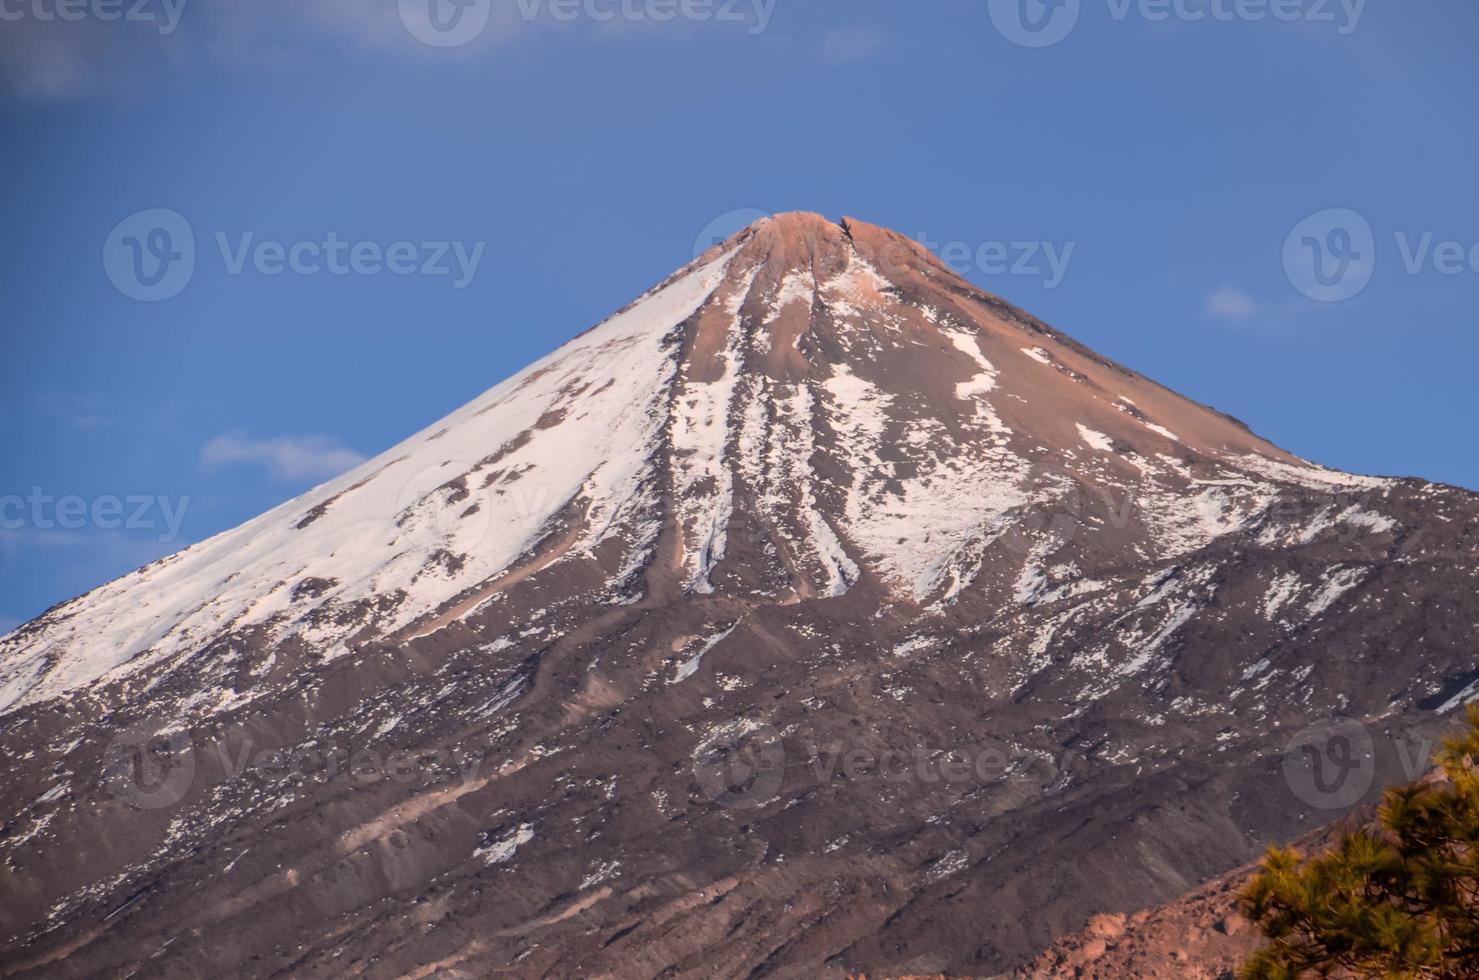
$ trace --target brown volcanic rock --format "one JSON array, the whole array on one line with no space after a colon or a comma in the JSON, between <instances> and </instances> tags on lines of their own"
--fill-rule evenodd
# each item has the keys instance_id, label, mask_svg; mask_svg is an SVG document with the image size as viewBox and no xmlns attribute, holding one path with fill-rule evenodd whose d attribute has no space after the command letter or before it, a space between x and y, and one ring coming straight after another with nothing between
<instances>
[{"instance_id":1,"label":"brown volcanic rock","mask_svg":"<svg viewBox=\"0 0 1479 980\"><path fill-rule=\"evenodd\" d=\"M1093 917L1081 932L1062 937L1030 963L1012 974L1018 980L1117 980L1128 977L1174 980L1233 980L1246 960L1265 943L1262 934L1239 912L1239 896L1258 867L1256 861L1219 876L1172 903L1130 914L1112 914ZM1308 834L1292 845L1303 854L1317 854L1331 847L1342 831L1374 818L1374 811L1368 809Z\"/></svg>"},{"instance_id":2,"label":"brown volcanic rock","mask_svg":"<svg viewBox=\"0 0 1479 980\"><path fill-rule=\"evenodd\" d=\"M955 276L911 241L862 223L791 214L756 224L615 316L380 458L243 526L54 609L0 642L0 968L19 976L780 976L1004 973L1096 916L1169 900L1329 818L1289 789L1278 762L1293 733L1335 713L1363 721L1378 737L1371 786L1404 774L1390 738L1432 732L1475 681L1479 500L1459 489L1335 473L1298 460L1218 414L1105 359Z\"/></svg>"},{"instance_id":3,"label":"brown volcanic rock","mask_svg":"<svg viewBox=\"0 0 1479 980\"><path fill-rule=\"evenodd\" d=\"M1107 980L1130 977L1175 980L1228 980L1260 945L1258 933L1236 910L1238 892L1252 870L1242 867L1235 872L1219 878L1175 903L1151 911L1097 916L1081 932L1060 940L1030 964L1013 975L1024 980L1048 980L1052 978Z\"/></svg>"}]
</instances>

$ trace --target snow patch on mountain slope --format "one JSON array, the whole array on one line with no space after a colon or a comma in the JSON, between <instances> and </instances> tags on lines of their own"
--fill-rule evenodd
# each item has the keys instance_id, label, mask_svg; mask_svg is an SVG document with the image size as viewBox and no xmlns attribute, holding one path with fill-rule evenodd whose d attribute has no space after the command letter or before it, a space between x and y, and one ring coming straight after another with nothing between
<instances>
[{"instance_id":1,"label":"snow patch on mountain slope","mask_svg":"<svg viewBox=\"0 0 1479 980\"><path fill-rule=\"evenodd\" d=\"M481 859L488 865L505 863L512 859L520 847L534 839L535 829L532 824L524 823L504 836L489 842L475 849L472 856Z\"/></svg>"},{"instance_id":2,"label":"snow patch on mountain slope","mask_svg":"<svg viewBox=\"0 0 1479 980\"><path fill-rule=\"evenodd\" d=\"M1193 618L1200 607L1196 602L1186 602L1175 608L1159 626L1137 645L1133 656L1115 671L1120 676L1130 676L1145 668L1154 656L1169 639Z\"/></svg>"},{"instance_id":3,"label":"snow patch on mountain slope","mask_svg":"<svg viewBox=\"0 0 1479 980\"><path fill-rule=\"evenodd\" d=\"M1325 507L1299 534L1296 540L1301 544L1308 544L1314 541L1325 531L1334 526L1335 522L1335 512L1333 507Z\"/></svg>"},{"instance_id":4,"label":"snow patch on mountain slope","mask_svg":"<svg viewBox=\"0 0 1479 980\"><path fill-rule=\"evenodd\" d=\"M959 331L945 331L945 335L957 349L969 356L978 367L979 373L968 381L959 383L956 388L957 397L968 400L991 391L997 387L997 372L995 366L983 355L975 334Z\"/></svg>"},{"instance_id":5,"label":"snow patch on mountain slope","mask_svg":"<svg viewBox=\"0 0 1479 980\"><path fill-rule=\"evenodd\" d=\"M1262 601L1262 611L1265 618L1272 621L1298 594L1302 588L1300 576L1292 571L1277 576L1271 581Z\"/></svg>"},{"instance_id":6,"label":"snow patch on mountain slope","mask_svg":"<svg viewBox=\"0 0 1479 980\"><path fill-rule=\"evenodd\" d=\"M1362 527L1373 533L1386 533L1395 529L1397 525L1395 520L1387 516L1366 510L1359 505L1352 505L1338 516L1337 521Z\"/></svg>"},{"instance_id":7,"label":"snow patch on mountain slope","mask_svg":"<svg viewBox=\"0 0 1479 980\"><path fill-rule=\"evenodd\" d=\"M1475 680L1452 696L1436 709L1436 714L1443 715L1460 706L1479 699L1479 680Z\"/></svg>"},{"instance_id":8,"label":"snow patch on mountain slope","mask_svg":"<svg viewBox=\"0 0 1479 980\"><path fill-rule=\"evenodd\" d=\"M1113 443L1109 436L1085 426L1081 423L1076 424L1080 438L1090 447L1103 452L1113 452Z\"/></svg>"},{"instance_id":9,"label":"snow patch on mountain slope","mask_svg":"<svg viewBox=\"0 0 1479 980\"><path fill-rule=\"evenodd\" d=\"M828 576L824 594L833 597L844 595L859 578L860 571L857 565L846 552L841 541L826 519L817 512L813 500L807 511L812 538L817 554Z\"/></svg>"},{"instance_id":10,"label":"snow patch on mountain slope","mask_svg":"<svg viewBox=\"0 0 1479 980\"><path fill-rule=\"evenodd\" d=\"M1275 481L1295 484L1314 489L1343 488L1373 490L1387 489L1398 482L1389 478L1369 477L1329 469L1302 460L1300 466L1256 454L1244 454L1232 458L1237 467Z\"/></svg>"},{"instance_id":11,"label":"snow patch on mountain slope","mask_svg":"<svg viewBox=\"0 0 1479 980\"><path fill-rule=\"evenodd\" d=\"M1346 593L1364 581L1371 572L1362 566L1340 569L1331 569L1323 578L1319 590L1312 598L1305 611L1310 618L1316 617L1327 610Z\"/></svg>"},{"instance_id":12,"label":"snow patch on mountain slope","mask_svg":"<svg viewBox=\"0 0 1479 980\"><path fill-rule=\"evenodd\" d=\"M346 474L241 526L117 580L52 612L38 628L0 640L0 713L194 653L227 629L265 624L275 640L306 629L313 610L347 609L372 596L399 596L390 612L368 609L345 620L319 612L314 638L321 644L342 640L372 621L382 632L405 626L514 564L546 533L547 523L577 496L584 500L588 525L575 549L589 548L648 506L643 487L664 418L656 408L676 369L666 347L669 333L698 309L721 282L733 251L660 286L617 315L504 382L447 418ZM308 599L293 590L307 578L333 583ZM458 555L463 563L455 574L436 566L435 554Z\"/></svg>"},{"instance_id":13,"label":"snow patch on mountain slope","mask_svg":"<svg viewBox=\"0 0 1479 980\"><path fill-rule=\"evenodd\" d=\"M856 318L862 314L860 307L878 307L880 298L891 288L891 283L855 250L850 250L849 261L846 267L833 278L822 283L820 289L821 296L838 316L845 318Z\"/></svg>"},{"instance_id":14,"label":"snow patch on mountain slope","mask_svg":"<svg viewBox=\"0 0 1479 980\"><path fill-rule=\"evenodd\" d=\"M727 461L731 429L729 421L740 373L743 333L740 310L759 270L753 268L724 302L722 313L726 332L724 350L717 355L724 371L718 380L705 383L683 379L674 401L671 435L674 452L673 475L679 519L691 547L685 552L685 566L689 574L688 588L704 594L715 591L709 580L710 571L725 555L729 522L733 512L733 475Z\"/></svg>"},{"instance_id":15,"label":"snow patch on mountain slope","mask_svg":"<svg viewBox=\"0 0 1479 980\"><path fill-rule=\"evenodd\" d=\"M792 271L785 275L768 309L766 316L767 322L773 321L792 303L803 301L810 307L815 299L815 281L811 274L799 271Z\"/></svg>"},{"instance_id":16,"label":"snow patch on mountain slope","mask_svg":"<svg viewBox=\"0 0 1479 980\"><path fill-rule=\"evenodd\" d=\"M799 384L791 394L779 394L770 381L762 379L746 405L739 438L740 472L755 492L761 513L774 515L795 511L804 536L799 542L779 526L774 532L792 545L799 559L816 561L827 578L821 594L840 597L859 579L860 570L834 529L820 511L817 495L817 479L811 461L816 449L813 415L817 401L811 388Z\"/></svg>"},{"instance_id":17,"label":"snow patch on mountain slope","mask_svg":"<svg viewBox=\"0 0 1479 980\"><path fill-rule=\"evenodd\" d=\"M1168 469L1185 479L1185 474L1170 457L1160 456L1152 467L1151 478L1146 479L1133 491L1136 508L1152 531L1160 558L1173 558L1201 548L1218 538L1233 533L1266 508L1276 495L1278 488L1261 484L1238 489L1222 486L1207 486L1195 495L1176 489L1174 483L1166 479Z\"/></svg>"},{"instance_id":18,"label":"snow patch on mountain slope","mask_svg":"<svg viewBox=\"0 0 1479 980\"><path fill-rule=\"evenodd\" d=\"M906 588L917 601L926 598L952 576L963 578L962 570L952 560L986 538L999 535L1007 514L1029 502L1022 488L1028 473L1028 462L986 440L958 443L942 426L930 419L910 419L896 427L918 431L929 428L931 437L910 446L914 475L906 476L880 457L891 422L895 398L851 371L846 365L834 365L834 376L824 383L829 421L845 451L840 457L852 467L853 479L847 490L845 534L859 546L884 578Z\"/></svg>"},{"instance_id":19,"label":"snow patch on mountain slope","mask_svg":"<svg viewBox=\"0 0 1479 980\"><path fill-rule=\"evenodd\" d=\"M671 683L676 684L685 680L697 673L706 654L721 642L733 633L739 623L735 623L717 634L702 641L694 653L677 666Z\"/></svg>"},{"instance_id":20,"label":"snow patch on mountain slope","mask_svg":"<svg viewBox=\"0 0 1479 980\"><path fill-rule=\"evenodd\" d=\"M1048 580L1042 569L1029 564L1023 568L1014 584L1014 598L1018 605L1027 605L1035 603L1046 591L1048 587Z\"/></svg>"}]
</instances>

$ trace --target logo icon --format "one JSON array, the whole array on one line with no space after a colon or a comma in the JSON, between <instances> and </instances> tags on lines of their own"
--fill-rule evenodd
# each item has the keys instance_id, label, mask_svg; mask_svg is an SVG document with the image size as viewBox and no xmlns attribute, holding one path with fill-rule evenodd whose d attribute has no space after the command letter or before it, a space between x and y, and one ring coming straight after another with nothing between
<instances>
[{"instance_id":1,"label":"logo icon","mask_svg":"<svg viewBox=\"0 0 1479 980\"><path fill-rule=\"evenodd\" d=\"M1307 217L1290 232L1284 243L1283 262L1289 281L1304 295L1321 302L1339 302L1353 297L1366 288L1374 272L1375 238L1371 226L1361 214L1349 209L1325 209Z\"/></svg>"},{"instance_id":2,"label":"logo icon","mask_svg":"<svg viewBox=\"0 0 1479 980\"><path fill-rule=\"evenodd\" d=\"M493 510L498 502L494 491L484 487L489 473L466 460L454 459L419 470L402 487L397 499L396 526L421 545L448 548L457 553L467 553L485 541L493 527ZM509 488L523 531L537 530L536 518L543 501L539 486L515 482Z\"/></svg>"},{"instance_id":3,"label":"logo icon","mask_svg":"<svg viewBox=\"0 0 1479 980\"><path fill-rule=\"evenodd\" d=\"M995 27L1006 39L1019 46L1029 48L1044 48L1058 43L1067 37L1077 24L1081 10L1081 0L988 0L988 12Z\"/></svg>"},{"instance_id":4,"label":"logo icon","mask_svg":"<svg viewBox=\"0 0 1479 980\"><path fill-rule=\"evenodd\" d=\"M182 731L162 731L158 722L140 722L118 733L106 746L103 757L103 786L111 795L136 809L153 810L168 808L180 802L188 792L194 780L196 768L196 757L189 733Z\"/></svg>"},{"instance_id":5,"label":"logo icon","mask_svg":"<svg viewBox=\"0 0 1479 980\"><path fill-rule=\"evenodd\" d=\"M1019 554L1031 554L1036 549L1055 550L1071 542L1082 529L1086 516L1080 485L1034 467L1022 489L1028 500L1027 505L1005 516L1006 524L1000 538L1004 546Z\"/></svg>"},{"instance_id":6,"label":"logo icon","mask_svg":"<svg viewBox=\"0 0 1479 980\"><path fill-rule=\"evenodd\" d=\"M770 212L751 208L741 208L726 212L716 217L705 226L693 243L692 256L695 260L711 249L721 244L739 232L760 220L772 216Z\"/></svg>"},{"instance_id":7,"label":"logo icon","mask_svg":"<svg viewBox=\"0 0 1479 980\"><path fill-rule=\"evenodd\" d=\"M726 809L753 809L776 797L784 778L785 753L779 732L770 725L761 725L752 729L741 727L733 733L704 748L695 759L693 770L695 781L708 798Z\"/></svg>"},{"instance_id":8,"label":"logo icon","mask_svg":"<svg viewBox=\"0 0 1479 980\"><path fill-rule=\"evenodd\" d=\"M104 269L110 281L124 295L142 302L158 302L175 296L188 285L194 273L196 254L193 231L184 217L172 209L157 208L137 211L115 226L105 242L103 252Z\"/></svg>"},{"instance_id":9,"label":"logo icon","mask_svg":"<svg viewBox=\"0 0 1479 980\"><path fill-rule=\"evenodd\" d=\"M433 47L448 48L463 46L476 39L487 28L491 13L491 0L399 0L398 5L401 20L408 32L419 41Z\"/></svg>"},{"instance_id":10,"label":"logo icon","mask_svg":"<svg viewBox=\"0 0 1479 980\"><path fill-rule=\"evenodd\" d=\"M1347 719L1330 719L1303 729L1292 738L1284 752L1282 768L1286 782L1298 798L1317 809L1342 809L1352 806L1364 797L1373 784L1375 776L1374 744L1368 731L1360 723Z\"/></svg>"}]
</instances>

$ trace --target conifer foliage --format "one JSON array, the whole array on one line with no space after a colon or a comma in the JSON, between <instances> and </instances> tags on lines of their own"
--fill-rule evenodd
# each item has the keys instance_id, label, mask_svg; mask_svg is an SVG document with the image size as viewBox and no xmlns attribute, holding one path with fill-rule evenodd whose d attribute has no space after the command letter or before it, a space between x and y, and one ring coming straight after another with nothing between
<instances>
[{"instance_id":1,"label":"conifer foliage","mask_svg":"<svg viewBox=\"0 0 1479 980\"><path fill-rule=\"evenodd\" d=\"M1387 790L1378 813L1378 825L1344 833L1330 850L1307 861L1293 849L1272 847L1241 897L1243 910L1271 942L1244 967L1245 980L1295 980L1306 977L1339 977L1444 980L1479 977L1479 774L1473 763L1479 756L1479 705L1469 705L1464 729L1446 740L1437 758L1443 774Z\"/></svg>"}]
</instances>

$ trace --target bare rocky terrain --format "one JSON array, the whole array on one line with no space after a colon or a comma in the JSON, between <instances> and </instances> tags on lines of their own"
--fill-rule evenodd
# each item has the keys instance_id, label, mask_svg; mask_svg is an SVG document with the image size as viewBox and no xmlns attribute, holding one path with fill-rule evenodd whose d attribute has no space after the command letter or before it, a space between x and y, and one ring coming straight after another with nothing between
<instances>
[{"instance_id":1,"label":"bare rocky terrain","mask_svg":"<svg viewBox=\"0 0 1479 980\"><path fill-rule=\"evenodd\" d=\"M1260 945L1257 931L1237 910L1237 895L1253 869L1249 866L1218 878L1178 901L1153 910L1094 916L1082 931L1060 940L1015 975L1022 980L1069 980L1112 980L1130 977L1160 980L1233 980L1239 968Z\"/></svg>"},{"instance_id":2,"label":"bare rocky terrain","mask_svg":"<svg viewBox=\"0 0 1479 980\"><path fill-rule=\"evenodd\" d=\"M1128 977L1173 980L1234 980L1245 961L1264 944L1262 935L1240 912L1237 898L1258 867L1255 861L1219 876L1164 906L1127 913L1112 913L1094 916L1081 931L1062 937L1030 963L1014 972L1014 980L1111 980ZM1339 829L1355 825L1349 817L1290 842L1303 854L1316 854L1331 846Z\"/></svg>"},{"instance_id":3,"label":"bare rocky terrain","mask_svg":"<svg viewBox=\"0 0 1479 980\"><path fill-rule=\"evenodd\" d=\"M1241 913L1239 897L1260 866L1257 860L1224 873L1169 903L1132 912L1093 916L1082 930L1059 938L1051 947L1013 973L1013 980L1113 980L1126 977L1180 980L1234 980L1251 955L1266 944L1262 933ZM1307 858L1335 849L1342 835L1355 830L1380 831L1377 806L1365 805L1286 844ZM1434 767L1420 777L1425 782L1447 782L1442 770Z\"/></svg>"},{"instance_id":4,"label":"bare rocky terrain","mask_svg":"<svg viewBox=\"0 0 1479 980\"><path fill-rule=\"evenodd\" d=\"M1254 859L1267 841L1299 838L1410 774L1410 752L1478 691L1479 497L1454 487L1333 472L1285 453L1228 416L1166 390L962 280L909 240L861 222L798 214L766 219L705 255L608 320L387 453L255 520L53 609L0 640L0 963L5 976L321 977L997 975L1024 968L1062 936L1127 927L1117 917L1173 900ZM1300 732L1333 718L1352 719L1371 746L1337 759L1320 739L1303 770Z\"/></svg>"}]
</instances>

